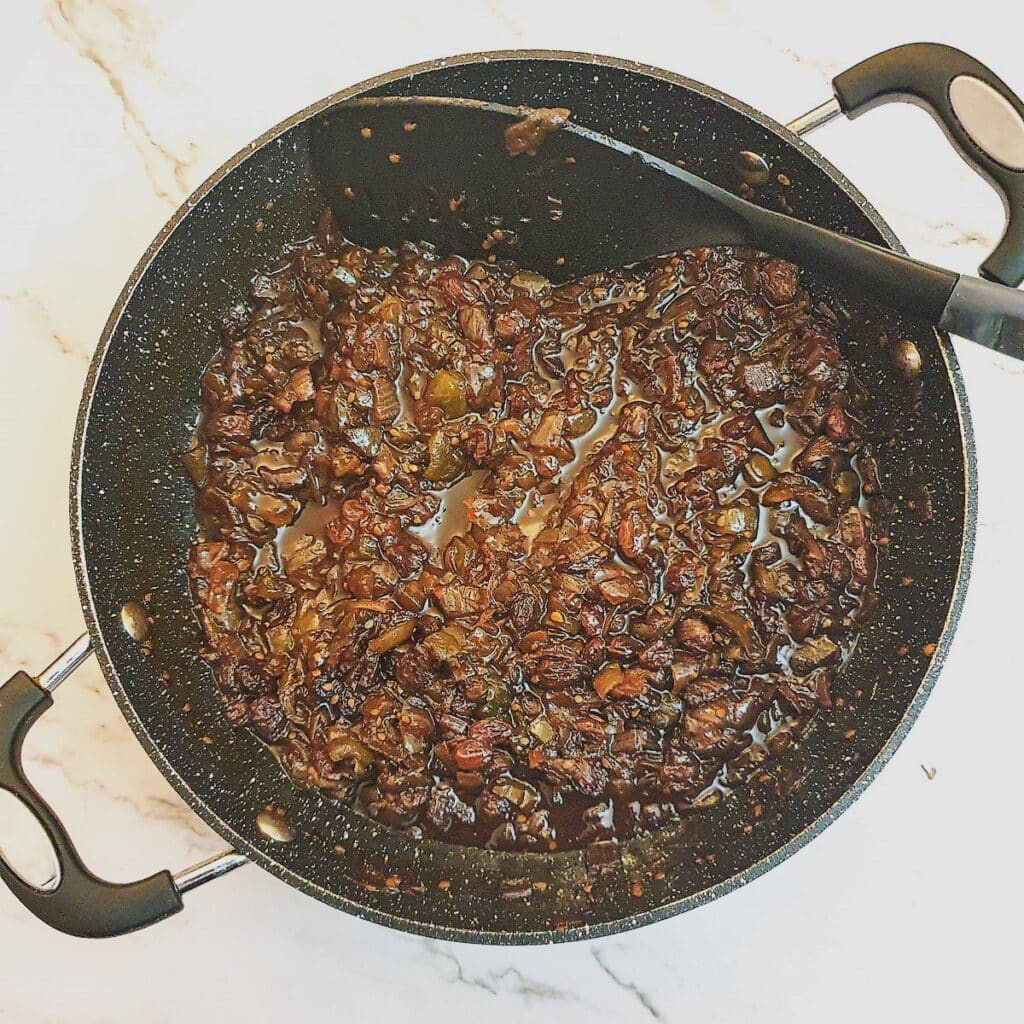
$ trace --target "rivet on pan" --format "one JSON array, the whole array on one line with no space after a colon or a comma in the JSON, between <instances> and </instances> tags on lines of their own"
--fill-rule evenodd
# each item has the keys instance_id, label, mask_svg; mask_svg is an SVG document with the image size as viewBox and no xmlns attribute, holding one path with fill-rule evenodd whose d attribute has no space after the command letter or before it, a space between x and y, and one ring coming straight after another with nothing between
<instances>
[{"instance_id":1,"label":"rivet on pan","mask_svg":"<svg viewBox=\"0 0 1024 1024\"><path fill-rule=\"evenodd\" d=\"M275 842L286 843L293 841L296 837L295 832L283 817L271 810L264 809L256 816L256 828L265 837Z\"/></svg>"},{"instance_id":2,"label":"rivet on pan","mask_svg":"<svg viewBox=\"0 0 1024 1024\"><path fill-rule=\"evenodd\" d=\"M920 353L915 343L908 339L899 339L893 344L891 352L892 365L901 375L910 380L915 379L919 374L921 367L921 358Z\"/></svg>"},{"instance_id":3,"label":"rivet on pan","mask_svg":"<svg viewBox=\"0 0 1024 1024\"><path fill-rule=\"evenodd\" d=\"M132 639L138 642L145 641L150 635L150 624L148 612L142 603L136 600L129 600L122 605L120 613L121 623L124 630Z\"/></svg>"},{"instance_id":4,"label":"rivet on pan","mask_svg":"<svg viewBox=\"0 0 1024 1024\"><path fill-rule=\"evenodd\" d=\"M758 186L763 184L768 180L769 174L768 164L762 156L751 151L741 151L735 156L734 165L737 174L742 182L750 186Z\"/></svg>"}]
</instances>

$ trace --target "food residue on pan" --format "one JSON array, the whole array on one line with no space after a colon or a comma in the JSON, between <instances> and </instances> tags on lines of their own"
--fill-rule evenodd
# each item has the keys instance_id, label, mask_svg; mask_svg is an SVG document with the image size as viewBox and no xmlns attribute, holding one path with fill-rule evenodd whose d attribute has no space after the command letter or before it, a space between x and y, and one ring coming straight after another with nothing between
<instances>
[{"instance_id":1,"label":"food residue on pan","mask_svg":"<svg viewBox=\"0 0 1024 1024\"><path fill-rule=\"evenodd\" d=\"M505 148L510 158L522 155L535 156L547 135L565 126L571 114L570 109L558 107L543 107L535 108L519 107L520 119L504 128Z\"/></svg>"}]
</instances>

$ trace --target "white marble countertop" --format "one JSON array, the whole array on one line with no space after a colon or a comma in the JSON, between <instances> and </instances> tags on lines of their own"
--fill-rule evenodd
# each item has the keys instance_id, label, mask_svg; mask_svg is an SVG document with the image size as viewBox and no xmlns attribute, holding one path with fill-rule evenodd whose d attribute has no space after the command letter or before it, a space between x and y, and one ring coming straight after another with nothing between
<instances>
[{"instance_id":1,"label":"white marble countertop","mask_svg":"<svg viewBox=\"0 0 1024 1024\"><path fill-rule=\"evenodd\" d=\"M460 946L400 934L336 913L249 866L191 896L184 913L149 931L106 943L74 940L49 931L0 890L0 1019L16 1022L349 1021L584 1020L763 1021L1007 1020L1018 1003L1020 798L1003 787L1019 777L1018 723L1024 712L1019 589L1024 553L1018 544L1024 480L1012 467L1018 454L1013 410L1024 402L1024 366L957 341L975 423L980 465L980 521L971 591L952 653L932 698L895 758L854 808L802 852L748 887L689 915L619 937L552 948L507 949ZM0 595L0 664L38 670L82 629L65 516L72 428L85 369L110 307L140 253L186 194L243 144L299 107L364 77L431 56L508 47L559 47L631 57L703 80L786 120L827 97L830 76L876 50L918 38L946 41L971 51L1024 93L1016 0L977 0L968 6L865 0L842 15L821 2L701 0L686 3L408 2L357 5L331 0L22 0L6 5L0 43L0 105L5 133L0 169L3 242L0 252L0 421L5 468L0 520L5 587ZM92 663L68 681L26 745L28 771L67 823L89 865L107 877L126 880L162 867L179 868L224 846L182 803L139 747ZM999 233L1002 213L994 194L955 157L925 114L904 106L824 128L813 142L850 176L917 256L973 273ZM0 838L13 841L9 819L0 815Z\"/></svg>"}]
</instances>

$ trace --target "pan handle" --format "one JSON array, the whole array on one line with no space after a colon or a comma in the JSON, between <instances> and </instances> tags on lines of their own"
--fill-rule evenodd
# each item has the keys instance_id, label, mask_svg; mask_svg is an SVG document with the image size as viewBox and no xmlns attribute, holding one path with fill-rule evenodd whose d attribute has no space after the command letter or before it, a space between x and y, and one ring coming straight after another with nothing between
<instances>
[{"instance_id":1,"label":"pan handle","mask_svg":"<svg viewBox=\"0 0 1024 1024\"><path fill-rule=\"evenodd\" d=\"M836 76L832 81L833 98L786 126L801 135L843 113L852 119L877 106L892 101L908 101L923 107L935 118L959 154L1001 194L1007 217L1004 235L979 270L985 278L1016 288L1024 278L1024 103L999 77L977 60L954 47L933 43L914 43L899 46L872 56Z\"/></svg>"},{"instance_id":2,"label":"pan handle","mask_svg":"<svg viewBox=\"0 0 1024 1024\"><path fill-rule=\"evenodd\" d=\"M132 883L112 883L99 878L84 865L60 820L27 779L21 763L21 748L30 727L54 702L50 692L88 656L91 648L86 634L37 678L19 671L0 687L0 786L18 798L34 816L52 843L59 867L58 876L49 886L37 887L26 882L0 855L0 878L33 915L59 931L78 937L107 937L124 934L161 920L182 910L182 893L245 862L245 858L231 851L173 876L166 870Z\"/></svg>"}]
</instances>

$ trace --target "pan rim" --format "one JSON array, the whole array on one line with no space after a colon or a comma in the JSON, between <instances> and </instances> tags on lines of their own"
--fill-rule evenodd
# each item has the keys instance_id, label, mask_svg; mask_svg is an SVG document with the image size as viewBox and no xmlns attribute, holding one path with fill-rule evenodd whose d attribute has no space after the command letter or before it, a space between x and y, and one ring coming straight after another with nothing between
<instances>
[{"instance_id":1,"label":"pan rim","mask_svg":"<svg viewBox=\"0 0 1024 1024\"><path fill-rule=\"evenodd\" d=\"M593 53L540 49L473 52L425 61L368 78L308 105L263 133L224 162L190 194L164 225L137 262L115 302L101 334L84 383L73 439L69 508L74 570L85 620L101 670L121 712L151 760L192 810L233 847L266 871L304 893L367 921L431 938L489 945L533 945L604 937L661 921L712 901L756 879L800 850L851 806L893 756L923 708L941 670L962 611L972 563L977 521L977 469L974 436L967 396L955 351L947 333L934 331L951 384L958 417L965 478L964 527L958 567L947 612L933 658L903 716L877 754L835 802L781 846L734 875L700 891L637 914L597 924L575 926L564 930L486 931L430 923L371 907L329 891L275 860L212 811L170 763L129 700L109 651L92 597L83 532L81 491L86 432L98 378L117 325L132 294L161 248L186 215L224 178L248 157L290 129L344 101L428 71L500 60L552 60L611 68L658 79L721 103L775 134L824 172L856 205L892 250L906 251L888 224L847 177L802 139L765 114L715 88L652 65Z\"/></svg>"}]
</instances>

